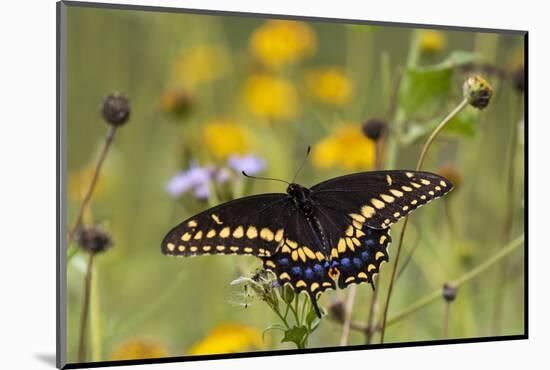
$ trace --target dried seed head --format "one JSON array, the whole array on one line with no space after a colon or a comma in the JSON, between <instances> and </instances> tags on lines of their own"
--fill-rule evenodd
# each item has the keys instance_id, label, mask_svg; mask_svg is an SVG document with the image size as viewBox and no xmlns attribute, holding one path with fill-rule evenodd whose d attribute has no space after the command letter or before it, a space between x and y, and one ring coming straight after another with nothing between
<instances>
[{"instance_id":1,"label":"dried seed head","mask_svg":"<svg viewBox=\"0 0 550 370\"><path fill-rule=\"evenodd\" d=\"M104 100L101 108L101 112L102 116L107 123L114 126L120 126L124 124L128 119L130 115L130 110L129 101L127 97L117 92L115 92L107 96Z\"/></svg>"},{"instance_id":2,"label":"dried seed head","mask_svg":"<svg viewBox=\"0 0 550 370\"><path fill-rule=\"evenodd\" d=\"M465 82L463 86L463 94L465 99L467 99L468 103L474 107L479 109L483 109L488 106L489 103L493 94L493 90L491 86L485 79L480 76L473 76L468 78Z\"/></svg>"},{"instance_id":3,"label":"dried seed head","mask_svg":"<svg viewBox=\"0 0 550 370\"><path fill-rule=\"evenodd\" d=\"M336 299L332 300L328 308L329 316L338 322L344 322L345 316L345 305L342 299Z\"/></svg>"},{"instance_id":4,"label":"dried seed head","mask_svg":"<svg viewBox=\"0 0 550 370\"><path fill-rule=\"evenodd\" d=\"M386 121L380 118L371 118L367 120L362 126L362 130L365 135L370 139L374 141L378 140L385 134L387 127Z\"/></svg>"},{"instance_id":5,"label":"dried seed head","mask_svg":"<svg viewBox=\"0 0 550 370\"><path fill-rule=\"evenodd\" d=\"M446 302L453 302L456 297L457 291L457 287L446 282L443 286L442 295Z\"/></svg>"},{"instance_id":6,"label":"dried seed head","mask_svg":"<svg viewBox=\"0 0 550 370\"><path fill-rule=\"evenodd\" d=\"M108 249L112 246L113 242L110 234L98 226L82 227L77 233L75 239L77 244L84 250L89 253L94 254L106 251Z\"/></svg>"},{"instance_id":7,"label":"dried seed head","mask_svg":"<svg viewBox=\"0 0 550 370\"><path fill-rule=\"evenodd\" d=\"M517 91L523 93L525 88L525 73L524 66L522 65L514 70L511 74L510 76L514 87Z\"/></svg>"}]
</instances>

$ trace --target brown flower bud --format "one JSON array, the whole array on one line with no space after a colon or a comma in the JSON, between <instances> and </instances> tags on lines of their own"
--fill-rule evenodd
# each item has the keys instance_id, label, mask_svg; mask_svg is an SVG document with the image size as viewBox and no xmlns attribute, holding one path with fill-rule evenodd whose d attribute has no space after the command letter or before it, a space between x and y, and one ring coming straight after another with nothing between
<instances>
[{"instance_id":1,"label":"brown flower bud","mask_svg":"<svg viewBox=\"0 0 550 370\"><path fill-rule=\"evenodd\" d=\"M380 118L371 118L367 120L362 126L362 130L365 135L371 140L376 141L380 139L384 135L386 131L387 125L386 121Z\"/></svg>"},{"instance_id":2,"label":"brown flower bud","mask_svg":"<svg viewBox=\"0 0 550 370\"><path fill-rule=\"evenodd\" d=\"M340 299L332 300L328 308L329 316L334 320L338 322L344 322L345 316L345 306L344 302Z\"/></svg>"},{"instance_id":3,"label":"brown flower bud","mask_svg":"<svg viewBox=\"0 0 550 370\"><path fill-rule=\"evenodd\" d=\"M510 76L514 87L517 91L523 93L525 88L525 73L524 66L522 65L514 70L511 74Z\"/></svg>"},{"instance_id":4,"label":"brown flower bud","mask_svg":"<svg viewBox=\"0 0 550 370\"><path fill-rule=\"evenodd\" d=\"M98 226L91 226L89 227L83 227L77 232L75 240L78 245L84 250L89 253L94 254L106 251L108 249L112 246L112 239L109 233L108 233Z\"/></svg>"},{"instance_id":5,"label":"brown flower bud","mask_svg":"<svg viewBox=\"0 0 550 370\"><path fill-rule=\"evenodd\" d=\"M457 287L446 282L443 286L442 295L446 302L453 302L456 297L457 291Z\"/></svg>"},{"instance_id":6,"label":"brown flower bud","mask_svg":"<svg viewBox=\"0 0 550 370\"><path fill-rule=\"evenodd\" d=\"M130 115L130 110L129 101L127 97L117 92L109 95L104 99L101 109L102 116L107 123L114 126L120 126L124 124L128 119Z\"/></svg>"}]
</instances>

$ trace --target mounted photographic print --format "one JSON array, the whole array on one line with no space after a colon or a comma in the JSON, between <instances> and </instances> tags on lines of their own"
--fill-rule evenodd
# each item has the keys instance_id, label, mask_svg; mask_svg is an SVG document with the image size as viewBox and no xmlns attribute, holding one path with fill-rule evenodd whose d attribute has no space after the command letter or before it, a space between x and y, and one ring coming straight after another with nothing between
<instances>
[{"instance_id":1,"label":"mounted photographic print","mask_svg":"<svg viewBox=\"0 0 550 370\"><path fill-rule=\"evenodd\" d=\"M70 368L393 347L527 338L526 232L526 32L302 17L68 2L58 3L58 182L58 367Z\"/></svg>"}]
</instances>

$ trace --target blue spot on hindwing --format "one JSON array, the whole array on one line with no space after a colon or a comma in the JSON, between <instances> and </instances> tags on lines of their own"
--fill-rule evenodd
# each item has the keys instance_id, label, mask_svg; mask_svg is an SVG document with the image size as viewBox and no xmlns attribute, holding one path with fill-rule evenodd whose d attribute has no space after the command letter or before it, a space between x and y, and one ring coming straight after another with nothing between
<instances>
[{"instance_id":1,"label":"blue spot on hindwing","mask_svg":"<svg viewBox=\"0 0 550 370\"><path fill-rule=\"evenodd\" d=\"M292 273L295 275L301 276L302 272L302 270L299 266L296 266L292 267Z\"/></svg>"},{"instance_id":2,"label":"blue spot on hindwing","mask_svg":"<svg viewBox=\"0 0 550 370\"><path fill-rule=\"evenodd\" d=\"M285 266L289 264L289 259L285 257L278 259L278 264L282 266Z\"/></svg>"},{"instance_id":3,"label":"blue spot on hindwing","mask_svg":"<svg viewBox=\"0 0 550 370\"><path fill-rule=\"evenodd\" d=\"M304 270L305 276L308 279L312 279L314 274L313 275L313 270L311 268L307 268Z\"/></svg>"},{"instance_id":4,"label":"blue spot on hindwing","mask_svg":"<svg viewBox=\"0 0 550 370\"><path fill-rule=\"evenodd\" d=\"M353 257L353 263L357 268L361 268L363 264L361 260L359 258L355 257L354 259Z\"/></svg>"},{"instance_id":5,"label":"blue spot on hindwing","mask_svg":"<svg viewBox=\"0 0 550 370\"><path fill-rule=\"evenodd\" d=\"M365 261L367 261L369 259L370 255L368 251L363 251L361 254L361 258Z\"/></svg>"},{"instance_id":6,"label":"blue spot on hindwing","mask_svg":"<svg viewBox=\"0 0 550 370\"><path fill-rule=\"evenodd\" d=\"M324 275L324 271L323 267L319 264L315 264L313 267L313 269L316 275L320 276L318 277L323 277ZM326 265L329 263L327 262L325 265Z\"/></svg>"},{"instance_id":7,"label":"blue spot on hindwing","mask_svg":"<svg viewBox=\"0 0 550 370\"><path fill-rule=\"evenodd\" d=\"M344 269L346 270L350 269L351 265L351 263L350 259L346 257L341 260L341 264Z\"/></svg>"}]
</instances>

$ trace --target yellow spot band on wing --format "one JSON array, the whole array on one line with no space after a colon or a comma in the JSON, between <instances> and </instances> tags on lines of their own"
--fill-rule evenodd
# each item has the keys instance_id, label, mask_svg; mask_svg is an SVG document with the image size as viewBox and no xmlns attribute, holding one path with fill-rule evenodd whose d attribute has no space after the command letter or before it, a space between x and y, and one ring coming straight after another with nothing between
<instances>
[{"instance_id":1,"label":"yellow spot band on wing","mask_svg":"<svg viewBox=\"0 0 550 370\"><path fill-rule=\"evenodd\" d=\"M265 265L271 268L275 268L276 266L274 262L270 260L267 260L265 263Z\"/></svg>"},{"instance_id":2,"label":"yellow spot band on wing","mask_svg":"<svg viewBox=\"0 0 550 370\"><path fill-rule=\"evenodd\" d=\"M217 224L221 224L223 223L216 214L212 214L211 217Z\"/></svg>"},{"instance_id":3,"label":"yellow spot band on wing","mask_svg":"<svg viewBox=\"0 0 550 370\"><path fill-rule=\"evenodd\" d=\"M391 189L389 190L394 196L398 197L402 197L404 195L403 192L400 191L395 189Z\"/></svg>"},{"instance_id":4,"label":"yellow spot band on wing","mask_svg":"<svg viewBox=\"0 0 550 370\"><path fill-rule=\"evenodd\" d=\"M340 253L344 253L346 249L346 244L345 240L341 238L338 243L338 247L337 251ZM338 255L339 254L336 254L336 258ZM334 249L333 250L334 252Z\"/></svg>"},{"instance_id":5,"label":"yellow spot band on wing","mask_svg":"<svg viewBox=\"0 0 550 370\"><path fill-rule=\"evenodd\" d=\"M249 226L247 230L246 234L249 239L253 239L257 237L258 235L258 233L256 227L252 226Z\"/></svg>"},{"instance_id":6,"label":"yellow spot band on wing","mask_svg":"<svg viewBox=\"0 0 550 370\"><path fill-rule=\"evenodd\" d=\"M378 199L374 198L372 199L371 200L372 205L373 204L375 208L380 209L384 208L385 206L384 202L383 202Z\"/></svg>"},{"instance_id":7,"label":"yellow spot band on wing","mask_svg":"<svg viewBox=\"0 0 550 370\"><path fill-rule=\"evenodd\" d=\"M225 227L220 231L219 236L222 238L227 238L230 234L230 229L229 227Z\"/></svg>"},{"instance_id":8,"label":"yellow spot band on wing","mask_svg":"<svg viewBox=\"0 0 550 370\"><path fill-rule=\"evenodd\" d=\"M238 226L233 232L233 237L238 239L243 237L244 233L244 231L243 226ZM221 232L220 235L221 237Z\"/></svg>"},{"instance_id":9,"label":"yellow spot band on wing","mask_svg":"<svg viewBox=\"0 0 550 370\"><path fill-rule=\"evenodd\" d=\"M385 202L390 203L394 202L395 198L389 195L385 194L381 194L380 196Z\"/></svg>"},{"instance_id":10,"label":"yellow spot band on wing","mask_svg":"<svg viewBox=\"0 0 550 370\"><path fill-rule=\"evenodd\" d=\"M361 214L367 218L371 218L376 212L374 208L370 206L363 206L361 209Z\"/></svg>"},{"instance_id":11,"label":"yellow spot band on wing","mask_svg":"<svg viewBox=\"0 0 550 370\"><path fill-rule=\"evenodd\" d=\"M167 244L167 248L170 252L174 251L175 247L175 244L171 243L169 243Z\"/></svg>"},{"instance_id":12,"label":"yellow spot band on wing","mask_svg":"<svg viewBox=\"0 0 550 370\"><path fill-rule=\"evenodd\" d=\"M272 231L268 228L262 228L260 232L260 236L262 239L267 241L270 242L274 239L274 235Z\"/></svg>"},{"instance_id":13,"label":"yellow spot band on wing","mask_svg":"<svg viewBox=\"0 0 550 370\"><path fill-rule=\"evenodd\" d=\"M274 239L276 242L280 242L282 239L283 238L283 234L284 230L283 229L279 229L276 233Z\"/></svg>"},{"instance_id":14,"label":"yellow spot band on wing","mask_svg":"<svg viewBox=\"0 0 550 370\"><path fill-rule=\"evenodd\" d=\"M300 280L296 283L296 287L306 287L307 285L304 280Z\"/></svg>"}]
</instances>

